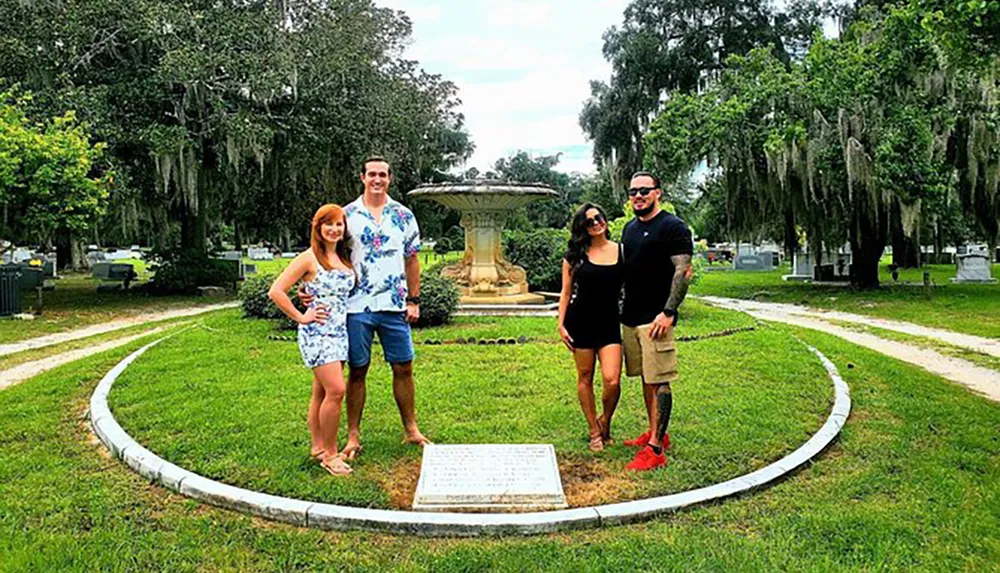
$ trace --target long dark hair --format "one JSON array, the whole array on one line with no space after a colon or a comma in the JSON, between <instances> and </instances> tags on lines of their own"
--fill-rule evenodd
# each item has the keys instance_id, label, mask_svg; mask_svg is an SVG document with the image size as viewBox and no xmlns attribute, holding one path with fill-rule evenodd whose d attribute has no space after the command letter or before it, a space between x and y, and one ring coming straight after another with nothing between
<instances>
[{"instance_id":1,"label":"long dark hair","mask_svg":"<svg viewBox=\"0 0 1000 573\"><path fill-rule=\"evenodd\" d=\"M602 207L597 204L586 202L576 210L571 221L570 236L564 259L569 263L571 274L575 274L587 257L587 251L591 243L591 237L586 226L587 212L592 209L596 209L607 221L607 216ZM611 239L610 229L606 222L605 237Z\"/></svg>"}]
</instances>

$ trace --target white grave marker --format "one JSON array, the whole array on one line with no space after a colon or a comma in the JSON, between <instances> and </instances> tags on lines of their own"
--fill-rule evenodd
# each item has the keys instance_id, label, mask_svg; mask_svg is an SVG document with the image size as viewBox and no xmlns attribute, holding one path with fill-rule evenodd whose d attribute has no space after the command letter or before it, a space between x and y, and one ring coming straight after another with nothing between
<instances>
[{"instance_id":1,"label":"white grave marker","mask_svg":"<svg viewBox=\"0 0 1000 573\"><path fill-rule=\"evenodd\" d=\"M431 444L424 447L422 466L412 508L418 511L462 511L503 512L568 508L563 490L554 448L551 444L459 445L447 445Z\"/></svg>"}]
</instances>

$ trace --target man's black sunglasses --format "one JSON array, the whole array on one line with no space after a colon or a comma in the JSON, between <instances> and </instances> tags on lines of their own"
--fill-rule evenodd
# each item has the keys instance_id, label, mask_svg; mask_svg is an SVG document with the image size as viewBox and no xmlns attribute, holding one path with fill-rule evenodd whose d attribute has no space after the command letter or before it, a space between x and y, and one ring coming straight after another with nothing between
<instances>
[{"instance_id":1,"label":"man's black sunglasses","mask_svg":"<svg viewBox=\"0 0 1000 573\"><path fill-rule=\"evenodd\" d=\"M654 187L636 187L627 189L627 193L629 197L633 197L638 194L644 197L648 195L651 192L657 188Z\"/></svg>"},{"instance_id":2,"label":"man's black sunglasses","mask_svg":"<svg viewBox=\"0 0 1000 573\"><path fill-rule=\"evenodd\" d=\"M597 214L594 218L586 218L585 225L588 228L592 228L597 226L597 225L606 223L606 217L602 214Z\"/></svg>"}]
</instances>

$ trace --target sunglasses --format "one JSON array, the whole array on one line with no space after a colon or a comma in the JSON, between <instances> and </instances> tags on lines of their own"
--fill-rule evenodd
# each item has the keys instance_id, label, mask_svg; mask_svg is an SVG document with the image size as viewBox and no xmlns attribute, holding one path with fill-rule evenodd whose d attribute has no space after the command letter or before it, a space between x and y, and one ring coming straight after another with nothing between
<instances>
[{"instance_id":1,"label":"sunglasses","mask_svg":"<svg viewBox=\"0 0 1000 573\"><path fill-rule=\"evenodd\" d=\"M627 194L629 197L633 197L637 195L637 194L643 197L645 197L651 192L657 188L653 187L635 187L627 189Z\"/></svg>"},{"instance_id":2,"label":"sunglasses","mask_svg":"<svg viewBox=\"0 0 1000 573\"><path fill-rule=\"evenodd\" d=\"M593 228L599 225L606 223L607 219L603 214L599 214L592 218L587 218L584 225L588 228Z\"/></svg>"}]
</instances>

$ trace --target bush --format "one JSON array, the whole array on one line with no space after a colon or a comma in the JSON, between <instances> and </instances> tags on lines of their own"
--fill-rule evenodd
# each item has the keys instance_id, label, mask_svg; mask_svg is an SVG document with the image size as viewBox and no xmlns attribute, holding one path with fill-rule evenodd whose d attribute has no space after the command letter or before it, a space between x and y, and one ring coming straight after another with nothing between
<instances>
[{"instance_id":1,"label":"bush","mask_svg":"<svg viewBox=\"0 0 1000 573\"><path fill-rule=\"evenodd\" d=\"M283 328L293 328L297 326L269 299L268 292L277 275L265 275L252 276L245 280L237 293L245 317L263 319L280 320ZM295 305L302 309L297 297L296 288L294 287L287 293Z\"/></svg>"},{"instance_id":2,"label":"bush","mask_svg":"<svg viewBox=\"0 0 1000 573\"><path fill-rule=\"evenodd\" d=\"M550 229L538 229L531 231L515 231L505 232L503 238L504 256L512 263L520 266L525 269L530 289L554 292L558 292L561 287L562 262L567 248L569 234L568 230Z\"/></svg>"},{"instance_id":3,"label":"bush","mask_svg":"<svg viewBox=\"0 0 1000 573\"><path fill-rule=\"evenodd\" d=\"M432 265L421 273L421 317L415 326L419 327L436 326L450 322L458 304L459 292L453 281L440 277L440 271L443 265ZM290 329L297 326L293 321L289 320L279 308L269 299L268 292L277 275L262 275L248 278L239 289L238 296L245 317L280 321L282 327ZM294 304L300 309L304 308L298 300L295 286L287 292Z\"/></svg>"},{"instance_id":4,"label":"bush","mask_svg":"<svg viewBox=\"0 0 1000 573\"><path fill-rule=\"evenodd\" d=\"M238 269L233 262L210 258L206 253L191 249L172 251L159 255L159 261L153 265L154 276L151 281L153 291L168 293L191 293L201 286L234 286L238 281Z\"/></svg>"},{"instance_id":5,"label":"bush","mask_svg":"<svg viewBox=\"0 0 1000 573\"><path fill-rule=\"evenodd\" d=\"M423 327L434 326L449 323L458 305L460 292L453 281L440 276L440 266L436 265L426 269L421 273L420 306L420 318L416 324L417 327Z\"/></svg>"}]
</instances>

